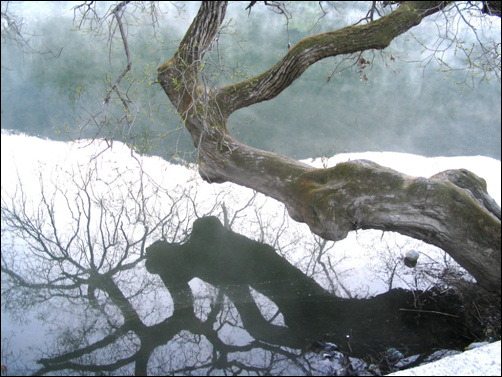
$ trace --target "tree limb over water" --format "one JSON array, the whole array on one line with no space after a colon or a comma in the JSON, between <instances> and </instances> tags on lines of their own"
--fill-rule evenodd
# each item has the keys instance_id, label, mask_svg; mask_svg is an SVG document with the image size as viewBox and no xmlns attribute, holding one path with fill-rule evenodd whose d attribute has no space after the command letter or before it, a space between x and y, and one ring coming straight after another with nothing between
<instances>
[{"instance_id":1,"label":"tree limb over water","mask_svg":"<svg viewBox=\"0 0 502 377\"><path fill-rule=\"evenodd\" d=\"M203 79L204 58L217 41L219 28L224 20L227 2L204 2L173 58L159 68L159 81L181 116L199 153L200 174L206 181L218 183L228 181L254 189L284 203L293 219L307 224L313 232L326 239L337 240L345 238L349 231L360 229L378 229L398 232L424 241L442 248L475 277L479 284L488 290L500 293L501 281L501 237L500 208L486 192L486 185L482 179L465 170L446 171L428 179L411 177L367 161L354 161L343 163L329 169L317 169L291 158L256 149L243 144L231 136L226 125L228 117L237 110L275 97L294 82L311 65L324 58L373 49L384 49L398 36L420 24L423 18L443 10L446 2L402 2L398 8L387 15L363 25L352 26L303 39L290 49L278 63L263 73L240 82L217 88L208 87Z\"/></svg>"}]
</instances>

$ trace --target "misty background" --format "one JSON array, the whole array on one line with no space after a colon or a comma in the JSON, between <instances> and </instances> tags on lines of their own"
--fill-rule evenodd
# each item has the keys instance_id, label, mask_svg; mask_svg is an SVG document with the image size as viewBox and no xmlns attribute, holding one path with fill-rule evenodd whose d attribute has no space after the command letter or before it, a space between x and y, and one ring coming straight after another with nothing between
<instances>
[{"instance_id":1,"label":"misty background","mask_svg":"<svg viewBox=\"0 0 502 377\"><path fill-rule=\"evenodd\" d=\"M439 16L434 16L395 40L386 51L364 52L363 57L372 63L362 71L352 60L327 59L311 67L292 85L277 98L236 112L229 119L228 128L235 137L251 146L299 158L327 156L345 152L382 151L405 152L428 156L482 155L500 159L501 83L484 75L474 76L461 69L464 58L454 47L442 55L452 69L439 65L421 43L444 48L437 39L438 27L444 20ZM105 25L84 25L78 30L78 11L75 20L72 9L78 2L8 4L12 12L22 17L24 31L30 36L28 49L2 39L1 128L57 140L99 137L115 138L144 153L158 155L170 159L175 156L190 160L194 157L193 145L168 99L156 81L157 68L171 58L198 9L198 3L192 2L182 7L176 3L160 4L156 28L152 27L152 16L148 11L125 15L133 66L120 87L131 101L134 121L127 131L119 121L124 114L119 98L112 96L108 104L103 102L107 92L125 66L125 55L118 31L109 40ZM308 36L354 23L367 12L367 4L325 4L326 15L322 17L318 6L297 2L288 5L289 19L268 9L260 3L247 12L248 1L230 4L218 45L207 59L207 83L214 86L240 80L268 69L287 52L289 46ZM500 41L500 20L493 19L494 26L482 28L486 37ZM468 44L474 41L473 34L459 26L458 39ZM103 2L100 6L104 12L112 3Z\"/></svg>"}]
</instances>

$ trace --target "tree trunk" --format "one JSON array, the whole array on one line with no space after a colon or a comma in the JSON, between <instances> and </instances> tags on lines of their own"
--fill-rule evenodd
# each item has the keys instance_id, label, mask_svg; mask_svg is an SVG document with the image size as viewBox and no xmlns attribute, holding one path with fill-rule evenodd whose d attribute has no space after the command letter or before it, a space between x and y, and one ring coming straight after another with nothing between
<instances>
[{"instance_id":1,"label":"tree trunk","mask_svg":"<svg viewBox=\"0 0 502 377\"><path fill-rule=\"evenodd\" d=\"M292 47L284 57L268 71L246 80L218 88L205 87L201 78L204 54L210 51L226 12L226 2L211 1L202 3L200 10L182 41L175 56L158 70L160 83L181 116L199 153L199 170L202 177L209 182L219 183L228 181L251 188L284 203L293 219L307 223L311 230L325 239L338 240L345 238L349 231L360 229L377 229L396 232L419 239L442 248L475 277L479 284L489 290L501 293L501 237L500 208L487 193L484 180L465 170L445 171L428 179L411 177L364 160L341 163L330 169L316 169L291 158L249 147L234 139L227 130L226 122L231 113L241 108L276 97L314 63L327 57L367 50L386 48L394 38L420 23L422 18L441 10L445 2L403 2L397 10L386 16L365 25L354 26L305 38Z\"/></svg>"}]
</instances>

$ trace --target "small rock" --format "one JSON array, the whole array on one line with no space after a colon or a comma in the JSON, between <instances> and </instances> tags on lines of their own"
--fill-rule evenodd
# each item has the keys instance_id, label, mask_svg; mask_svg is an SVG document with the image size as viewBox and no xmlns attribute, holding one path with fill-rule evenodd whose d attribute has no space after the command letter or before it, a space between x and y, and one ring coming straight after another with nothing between
<instances>
[{"instance_id":1,"label":"small rock","mask_svg":"<svg viewBox=\"0 0 502 377\"><path fill-rule=\"evenodd\" d=\"M389 348L384 354L383 356L391 363L395 363L404 358L404 355L398 350L394 348Z\"/></svg>"},{"instance_id":2,"label":"small rock","mask_svg":"<svg viewBox=\"0 0 502 377\"><path fill-rule=\"evenodd\" d=\"M411 364L415 362L421 356L419 355L413 355L408 357L407 357L398 361L395 365L396 368L403 369L407 367Z\"/></svg>"},{"instance_id":3,"label":"small rock","mask_svg":"<svg viewBox=\"0 0 502 377\"><path fill-rule=\"evenodd\" d=\"M410 250L406 252L404 259L404 264L408 267L412 268L416 266L418 258L419 258L419 252L418 252L415 250Z\"/></svg>"}]
</instances>

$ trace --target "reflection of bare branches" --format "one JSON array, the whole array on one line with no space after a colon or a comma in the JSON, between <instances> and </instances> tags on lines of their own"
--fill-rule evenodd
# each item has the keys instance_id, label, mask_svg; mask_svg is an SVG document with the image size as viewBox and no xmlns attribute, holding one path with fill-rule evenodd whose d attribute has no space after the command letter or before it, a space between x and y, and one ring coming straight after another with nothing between
<instances>
[{"instance_id":1,"label":"reflection of bare branches","mask_svg":"<svg viewBox=\"0 0 502 377\"><path fill-rule=\"evenodd\" d=\"M146 276L141 279L134 278L138 264L142 262L147 238L159 234L161 226L177 216L179 201L184 197L175 195L159 186L145 173L138 175L127 171L110 176L99 168L99 159L92 159L87 171L82 166L63 172L57 171L59 175L48 177L48 170L39 175L40 191L35 194L27 192L21 177L13 194L2 189L1 211L2 215L2 303L6 302L5 309L13 312L36 307L42 303L47 307L58 307L62 300L83 308L85 315L101 317L104 321L100 331L113 333L89 345L84 342L95 337L93 326L85 324L79 336L74 334L75 330L66 330L54 339L66 339L57 343L56 358L47 358L40 361L44 366L40 373L70 368L85 371L110 371L131 363L131 356L108 364L104 363L98 367L74 363L77 359L108 346L115 347L117 342L133 329L143 326L139 313L133 304L137 297L147 293L152 280ZM57 316L58 310L44 316L50 322L52 316ZM7 238L12 240L12 245L6 246ZM133 159L140 167L142 172L141 161ZM162 196L163 200L162 207L157 204ZM79 338L83 343L74 343ZM65 180L64 185L57 180Z\"/></svg>"},{"instance_id":2,"label":"reflection of bare branches","mask_svg":"<svg viewBox=\"0 0 502 377\"><path fill-rule=\"evenodd\" d=\"M232 229L232 226L238 217L239 213L242 213L247 209L253 205L257 197L258 193L259 192L253 191L253 193L249 200L242 207L238 209L233 210L233 215L230 220L230 218L227 207L226 207L224 201L221 205L224 218L224 226L229 229ZM245 212L242 216L246 216Z\"/></svg>"},{"instance_id":3,"label":"reflection of bare branches","mask_svg":"<svg viewBox=\"0 0 502 377\"><path fill-rule=\"evenodd\" d=\"M328 241L316 236L315 239L316 246L312 254L315 258L315 262L321 266L324 273L325 277L328 282L330 288L330 292L334 294L339 294L339 289L340 287L348 298L352 298L353 296L351 292L347 289L339 277L336 269L332 262L332 259L329 254L330 249L334 246L334 242ZM311 270L314 272L316 268L315 263ZM328 266L322 261L326 258ZM337 264L341 262L340 259Z\"/></svg>"},{"instance_id":4,"label":"reflection of bare branches","mask_svg":"<svg viewBox=\"0 0 502 377\"><path fill-rule=\"evenodd\" d=\"M41 302L58 307L65 300L82 309L85 319L81 320L78 327L61 329L54 332L54 350L44 351L45 355L39 362L42 366L35 374L46 374L67 369L83 372L110 372L129 368L134 362L137 374L147 374L147 362L154 349L175 339L176 335L185 330L196 335L193 342L200 342L203 337L211 343L212 357L200 361L200 368L255 371L261 369L241 360L230 359L230 354L263 348L260 341L244 347L224 343L220 338L220 333L229 327L242 328L241 320L235 306L224 305L224 294L221 290L204 320L194 317L195 306L189 286L178 285L169 290L175 309L173 315L157 323L146 325L135 300L151 294L158 298L157 287L149 274L138 279L137 268L143 260L146 239L155 233L171 240L182 238L183 225L193 214L190 208L198 206L197 199L192 198L187 207L181 206L180 201L193 193L190 188L180 188L175 192L161 187L144 171L138 158L130 160L139 165L140 175L117 170L110 175L99 167L102 154L85 165L65 172L60 176L47 177L48 171L39 175L40 192L37 196L27 192L20 177L15 193L2 192L2 234L16 234L28 243L23 250L14 241L11 249L5 249L6 239L2 238L2 298L19 308L22 307L21 296L31 308ZM248 297L247 302L237 304L248 308L243 320L262 333L257 321L265 322L248 291L243 287L235 287L238 297ZM257 194L253 192L249 199L232 214L234 220L256 200ZM220 206L225 197L218 197L209 208L214 210ZM172 370L188 370L197 366L173 366ZM276 362L274 356L265 369L270 369ZM49 313L45 318L50 321L52 317Z\"/></svg>"},{"instance_id":5,"label":"reflection of bare branches","mask_svg":"<svg viewBox=\"0 0 502 377\"><path fill-rule=\"evenodd\" d=\"M166 313L160 321L147 325L132 302L134 295L147 287L132 288L129 279L125 284L120 277L125 272L117 268L113 274L89 272L89 276L81 275L83 298L89 300L89 322L82 322L82 328L62 331L57 348L39 361L43 366L35 373L46 374L67 369L84 372L114 372L131 373L133 365L136 374L227 373L307 374L315 372L317 366L305 348L308 344L307 333L314 339L334 328L339 331L347 326L353 327L352 321L364 321L355 305L360 300L339 301L335 299L310 299L308 285L316 284L304 276L289 280L274 278L293 267L269 255L275 262L254 253L243 264L250 267L252 260L260 260L260 269L272 269L275 273L269 275L272 280L253 284L280 306L269 308L275 312L265 314L259 297L251 295L249 284L230 281L224 284L218 281L231 273L230 269L204 262L204 249L200 249L190 258L191 264L177 266L174 258L173 274L167 276L163 286L169 289L175 311L170 315ZM189 277L183 269L200 268L204 271L206 265L215 267L215 271L200 274L201 278L213 285L207 293L210 303L206 309L201 307L206 300L194 298L193 291L188 284ZM328 255L332 244L318 239L318 247L307 262L313 272L319 265L324 274L331 276L335 268ZM131 216L118 206L112 227L119 228L116 233L98 232L97 239L103 244L118 242L114 237L127 234L126 228L120 225L120 219L145 221L145 216ZM106 223L106 213L92 211L89 206L85 206L83 212L95 214L99 223ZM80 184L87 192L83 199L92 199L97 192L91 185ZM139 195L137 190L132 191L135 198L144 202L150 200L145 187ZM340 320L335 314L346 310L357 318ZM279 313L283 315L288 327L272 324ZM94 259L88 256L87 263L93 259L95 265L101 264L98 251L94 246ZM352 349L356 350L358 339L364 339L355 329ZM110 198L100 197L99 203L112 209ZM233 343L244 330L248 334L245 342ZM300 295L306 302L291 301L286 295ZM99 313L105 320L101 325L95 322L93 313ZM139 202L138 213L147 213L149 206ZM220 250L222 264L232 253L232 249L226 254ZM272 231L272 225L262 220L258 223ZM50 204L52 199L47 189L45 203ZM177 208L171 208L172 218L176 220ZM57 217L47 219L50 224L57 224ZM376 320L377 312L371 310L372 321ZM235 253L242 251L242 247L235 245ZM184 242L195 244L195 240L190 238ZM104 252L111 258L111 249ZM84 227L88 226L86 221L80 220ZM109 335L96 336L102 332ZM212 242L203 243L209 247ZM87 283L87 297L84 289ZM63 237L57 237L63 243ZM131 245L136 241L127 241ZM381 305L377 299L375 305Z\"/></svg>"}]
</instances>

